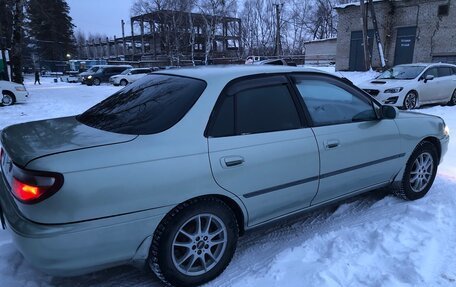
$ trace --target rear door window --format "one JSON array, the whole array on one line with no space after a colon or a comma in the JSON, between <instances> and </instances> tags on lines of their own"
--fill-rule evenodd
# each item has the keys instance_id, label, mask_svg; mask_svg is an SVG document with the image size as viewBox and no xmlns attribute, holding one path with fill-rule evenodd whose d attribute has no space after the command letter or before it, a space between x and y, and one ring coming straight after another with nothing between
<instances>
[{"instance_id":1,"label":"rear door window","mask_svg":"<svg viewBox=\"0 0 456 287\"><path fill-rule=\"evenodd\" d=\"M439 67L438 70L439 77L444 77L451 76L453 71L452 70L450 67Z\"/></svg>"},{"instance_id":2,"label":"rear door window","mask_svg":"<svg viewBox=\"0 0 456 287\"><path fill-rule=\"evenodd\" d=\"M282 76L268 79L261 79L262 85L257 85L249 88L249 82L258 81L258 79L233 84L234 93L229 93L225 95L217 110L215 119L209 135L213 137L219 137L237 135L263 133L286 130L297 129L302 127L301 120L294 100L285 81L279 84L268 84L268 82L277 81L281 82Z\"/></svg>"},{"instance_id":3,"label":"rear door window","mask_svg":"<svg viewBox=\"0 0 456 287\"><path fill-rule=\"evenodd\" d=\"M152 74L143 77L139 80L116 93L100 103L96 105L77 117L78 121L89 126L99 129L116 133L140 135L154 134L168 129L180 121L194 104L200 96L206 87L206 83L201 80L170 75Z\"/></svg>"}]
</instances>

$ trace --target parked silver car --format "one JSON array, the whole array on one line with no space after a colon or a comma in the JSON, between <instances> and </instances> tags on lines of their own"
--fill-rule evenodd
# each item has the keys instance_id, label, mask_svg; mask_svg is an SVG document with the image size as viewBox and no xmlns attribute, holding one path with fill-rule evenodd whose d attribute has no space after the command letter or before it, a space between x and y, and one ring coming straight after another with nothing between
<instances>
[{"instance_id":1,"label":"parked silver car","mask_svg":"<svg viewBox=\"0 0 456 287\"><path fill-rule=\"evenodd\" d=\"M27 260L46 273L57 275L76 275L126 263L147 263L160 279L176 286L196 286L212 280L225 269L234 254L238 238L244 231L284 217L331 203L378 188L390 186L401 197L412 200L422 198L429 190L436 175L437 167L447 150L450 133L442 118L409 112L398 112L395 107L381 105L361 90L336 76L312 70L288 67L247 65L243 67L222 67L169 70L147 76L130 85L78 116L33 122L6 127L1 134L2 153L1 158L0 196L1 208L16 245Z\"/></svg>"}]
</instances>

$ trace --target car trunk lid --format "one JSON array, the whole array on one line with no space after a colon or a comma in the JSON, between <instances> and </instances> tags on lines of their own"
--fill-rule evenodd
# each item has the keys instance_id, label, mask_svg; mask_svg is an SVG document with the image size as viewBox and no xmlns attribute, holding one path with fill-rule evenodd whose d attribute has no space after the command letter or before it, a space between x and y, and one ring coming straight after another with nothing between
<instances>
[{"instance_id":1,"label":"car trunk lid","mask_svg":"<svg viewBox=\"0 0 456 287\"><path fill-rule=\"evenodd\" d=\"M74 116L62 118L45 120L26 123L10 126L4 129L1 134L1 144L13 162L22 167L26 167L32 160L49 155L106 145L117 144L134 140L138 135L128 135L109 132L93 128L83 124L76 120Z\"/></svg>"}]
</instances>

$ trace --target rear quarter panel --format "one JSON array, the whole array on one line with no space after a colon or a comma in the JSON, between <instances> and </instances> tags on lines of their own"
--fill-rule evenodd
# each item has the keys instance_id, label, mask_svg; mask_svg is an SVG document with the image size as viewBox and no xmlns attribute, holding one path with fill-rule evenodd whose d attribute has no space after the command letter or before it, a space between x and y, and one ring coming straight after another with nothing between
<instances>
[{"instance_id":1,"label":"rear quarter panel","mask_svg":"<svg viewBox=\"0 0 456 287\"><path fill-rule=\"evenodd\" d=\"M204 131L213 106L221 90L219 84L208 85L200 99L181 121L172 128L159 134L140 136L133 141L122 144L116 144L47 156L31 162L25 167L32 170L45 170L63 173L65 182L61 190L46 200L34 205L25 205L17 202L19 209L27 218L40 223L65 223L100 218L168 206L174 206L187 200L201 195L216 194L227 196L236 202L243 211L245 223L247 220L247 211L239 198L216 184L212 176L208 154L207 140L204 136Z\"/></svg>"}]
</instances>

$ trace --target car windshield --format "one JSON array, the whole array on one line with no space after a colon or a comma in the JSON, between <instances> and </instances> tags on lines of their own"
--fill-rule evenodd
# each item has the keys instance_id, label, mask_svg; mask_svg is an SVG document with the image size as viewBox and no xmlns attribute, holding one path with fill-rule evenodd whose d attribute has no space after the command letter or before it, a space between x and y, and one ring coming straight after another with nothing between
<instances>
[{"instance_id":1,"label":"car windshield","mask_svg":"<svg viewBox=\"0 0 456 287\"><path fill-rule=\"evenodd\" d=\"M132 69L127 69L120 74L122 75L126 75L132 71Z\"/></svg>"},{"instance_id":2,"label":"car windshield","mask_svg":"<svg viewBox=\"0 0 456 287\"><path fill-rule=\"evenodd\" d=\"M141 135L152 134L160 132L168 129L180 121L197 100L204 90L207 84L204 81L191 78L170 75L156 74L152 74L144 77L96 105L77 117L77 120L86 125L99 129L115 133Z\"/></svg>"},{"instance_id":3,"label":"car windshield","mask_svg":"<svg viewBox=\"0 0 456 287\"><path fill-rule=\"evenodd\" d=\"M91 73L95 73L101 68L99 67L92 67L86 72Z\"/></svg>"},{"instance_id":4,"label":"car windshield","mask_svg":"<svg viewBox=\"0 0 456 287\"><path fill-rule=\"evenodd\" d=\"M414 79L426 68L423 66L396 66L386 71L376 78L379 79L394 79L409 80Z\"/></svg>"}]
</instances>

